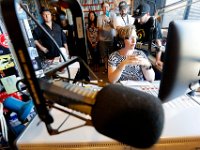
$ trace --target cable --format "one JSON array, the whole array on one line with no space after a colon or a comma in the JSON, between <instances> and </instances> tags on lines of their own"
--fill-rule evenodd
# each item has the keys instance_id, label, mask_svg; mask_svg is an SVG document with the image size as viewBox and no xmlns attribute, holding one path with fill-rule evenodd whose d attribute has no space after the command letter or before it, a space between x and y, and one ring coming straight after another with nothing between
<instances>
[{"instance_id":1,"label":"cable","mask_svg":"<svg viewBox=\"0 0 200 150\"><path fill-rule=\"evenodd\" d=\"M8 142L8 131L7 133L8 129L7 131L7 125L4 117L3 110L3 105L4 104L0 103L0 121L1 127L2 135L5 141Z\"/></svg>"}]
</instances>

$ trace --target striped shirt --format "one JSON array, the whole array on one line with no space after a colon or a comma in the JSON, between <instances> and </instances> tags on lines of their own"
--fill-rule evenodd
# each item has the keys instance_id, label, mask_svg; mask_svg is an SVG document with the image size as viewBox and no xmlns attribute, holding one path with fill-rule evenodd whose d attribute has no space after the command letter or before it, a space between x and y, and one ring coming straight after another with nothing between
<instances>
[{"instance_id":1,"label":"striped shirt","mask_svg":"<svg viewBox=\"0 0 200 150\"><path fill-rule=\"evenodd\" d=\"M142 70L140 65L126 65L125 68L122 73L120 77L119 81L128 80L141 81L145 80ZM117 67L120 63L126 59L126 56L124 56L120 55L119 51L116 51L109 55L111 56L109 56L108 65L111 67ZM146 56L142 51L134 49L136 50L133 51L133 55L139 55L143 57L147 58Z\"/></svg>"}]
</instances>

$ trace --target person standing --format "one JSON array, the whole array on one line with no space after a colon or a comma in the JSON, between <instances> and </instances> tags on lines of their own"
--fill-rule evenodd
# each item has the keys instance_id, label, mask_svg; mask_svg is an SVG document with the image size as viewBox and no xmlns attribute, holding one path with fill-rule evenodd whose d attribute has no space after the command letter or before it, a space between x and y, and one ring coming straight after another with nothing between
<instances>
[{"instance_id":1,"label":"person standing","mask_svg":"<svg viewBox=\"0 0 200 150\"><path fill-rule=\"evenodd\" d=\"M74 31L74 27L73 24L69 24L69 19L66 17L69 15L60 14L59 18L60 22L60 25L63 30L63 31L65 34L67 38L67 44L70 57L71 56L75 55L74 54L74 50L76 46L75 43ZM64 11L63 13L65 13Z\"/></svg>"},{"instance_id":2,"label":"person standing","mask_svg":"<svg viewBox=\"0 0 200 150\"><path fill-rule=\"evenodd\" d=\"M128 25L133 25L135 20L129 13L128 15L128 9L129 9L128 5L126 1L121 1L118 6L119 10L119 16L116 17L115 22L115 26L117 30L121 27Z\"/></svg>"},{"instance_id":3,"label":"person standing","mask_svg":"<svg viewBox=\"0 0 200 150\"><path fill-rule=\"evenodd\" d=\"M97 26L99 29L99 49L101 57L103 60L105 65L105 69L103 73L107 73L107 65L108 55L113 51L113 47L114 37L116 33L115 32L114 25L113 25L116 14L111 11L110 10L110 5L108 1L104 1L101 6L102 8L103 14L99 16L98 15L97 22Z\"/></svg>"},{"instance_id":4,"label":"person standing","mask_svg":"<svg viewBox=\"0 0 200 150\"><path fill-rule=\"evenodd\" d=\"M88 46L90 54L92 58L92 65L94 66L94 70L95 72L99 70L99 55L98 42L99 38L98 36L99 32L97 26L97 17L94 11L90 11L88 14L88 23L87 34Z\"/></svg>"},{"instance_id":5,"label":"person standing","mask_svg":"<svg viewBox=\"0 0 200 150\"><path fill-rule=\"evenodd\" d=\"M40 27L36 27L33 32L34 42L39 51L39 52L44 58L44 59L60 61L60 53L56 46L48 36ZM42 25L46 30L53 38L56 42L59 47L64 47L66 51L67 55L69 54L68 49L66 37L62 29L59 25L52 21L52 15L49 9L44 7L42 7L41 12L42 17L44 22L43 23Z\"/></svg>"},{"instance_id":6,"label":"person standing","mask_svg":"<svg viewBox=\"0 0 200 150\"><path fill-rule=\"evenodd\" d=\"M128 25L133 25L135 20L132 16L128 14L128 9L129 9L128 5L126 1L123 1L119 2L118 8L119 10L119 15L115 18L114 22L114 26L116 30L116 31L120 30L120 28L125 26ZM117 33L114 39L114 48L115 50L119 50L121 47L120 41Z\"/></svg>"},{"instance_id":7,"label":"person standing","mask_svg":"<svg viewBox=\"0 0 200 150\"><path fill-rule=\"evenodd\" d=\"M136 18L134 25L135 25L138 38L138 40L137 42L145 43L149 43L150 40L155 40L155 44L159 47L158 51L156 53L156 65L163 66L163 62L161 60L162 51L160 49L161 45L162 47L162 43L161 41L162 37L160 25L157 21L155 17L154 16L150 16L150 6L146 3L141 3L136 9L133 13L133 17Z\"/></svg>"}]
</instances>

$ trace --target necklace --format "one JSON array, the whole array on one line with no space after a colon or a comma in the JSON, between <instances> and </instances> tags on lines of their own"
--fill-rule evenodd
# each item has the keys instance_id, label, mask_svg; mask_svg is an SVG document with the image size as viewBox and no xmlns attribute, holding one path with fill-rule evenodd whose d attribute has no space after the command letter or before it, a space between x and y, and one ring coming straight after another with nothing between
<instances>
[{"instance_id":1,"label":"necklace","mask_svg":"<svg viewBox=\"0 0 200 150\"><path fill-rule=\"evenodd\" d=\"M123 16L121 14L122 20L123 20L125 25L128 25L129 23L129 19L127 13L126 15L127 19L127 23L125 20Z\"/></svg>"}]
</instances>

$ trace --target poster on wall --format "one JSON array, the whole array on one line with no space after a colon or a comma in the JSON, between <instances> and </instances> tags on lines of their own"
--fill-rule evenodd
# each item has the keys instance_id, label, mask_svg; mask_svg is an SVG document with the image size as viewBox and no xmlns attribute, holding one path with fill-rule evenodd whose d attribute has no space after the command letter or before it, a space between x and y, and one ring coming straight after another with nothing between
<instances>
[{"instance_id":1,"label":"poster on wall","mask_svg":"<svg viewBox=\"0 0 200 150\"><path fill-rule=\"evenodd\" d=\"M9 40L8 34L3 31L3 24L1 21L0 26L0 102L2 99L2 95L5 96L5 91L6 93L8 89L8 93L6 94L16 92L16 87L14 82L9 82L11 84L6 84L9 83L5 81L12 81L9 79L13 79L11 80L14 81L14 77L16 79L18 75L18 71L16 69L15 63L13 57L9 48L8 40Z\"/></svg>"},{"instance_id":2,"label":"poster on wall","mask_svg":"<svg viewBox=\"0 0 200 150\"><path fill-rule=\"evenodd\" d=\"M0 28L0 55L10 54L8 43L8 34L3 33L1 27Z\"/></svg>"},{"instance_id":3,"label":"poster on wall","mask_svg":"<svg viewBox=\"0 0 200 150\"><path fill-rule=\"evenodd\" d=\"M14 60L12 56L10 51L8 42L9 38L8 39L8 34L3 32L1 25L0 27L0 78L1 78L12 75L17 75L17 69L16 71Z\"/></svg>"}]
</instances>

